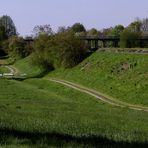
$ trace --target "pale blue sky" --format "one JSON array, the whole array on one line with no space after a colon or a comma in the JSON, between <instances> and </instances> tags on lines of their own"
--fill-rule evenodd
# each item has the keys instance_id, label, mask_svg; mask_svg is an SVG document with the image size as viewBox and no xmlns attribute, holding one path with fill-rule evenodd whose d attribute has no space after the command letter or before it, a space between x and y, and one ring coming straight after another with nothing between
<instances>
[{"instance_id":1,"label":"pale blue sky","mask_svg":"<svg viewBox=\"0 0 148 148\"><path fill-rule=\"evenodd\" d=\"M22 35L30 35L33 28L36 25L50 24L54 31L60 26L69 26L77 22L81 23L88 29L95 27L95 28L100 29L107 27L113 26L119 24L127 25L131 22L137 17L144 18L148 17L148 0L0 0L0 15L5 15L5 14L9 15L13 19L18 31Z\"/></svg>"}]
</instances>

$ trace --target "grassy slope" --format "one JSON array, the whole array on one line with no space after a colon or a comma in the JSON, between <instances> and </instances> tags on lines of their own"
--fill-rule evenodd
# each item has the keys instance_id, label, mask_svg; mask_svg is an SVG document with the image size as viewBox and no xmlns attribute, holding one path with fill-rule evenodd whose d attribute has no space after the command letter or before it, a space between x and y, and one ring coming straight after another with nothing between
<instances>
[{"instance_id":1,"label":"grassy slope","mask_svg":"<svg viewBox=\"0 0 148 148\"><path fill-rule=\"evenodd\" d=\"M0 73L9 73L10 72L8 68L1 66L0 67Z\"/></svg>"},{"instance_id":2,"label":"grassy slope","mask_svg":"<svg viewBox=\"0 0 148 148\"><path fill-rule=\"evenodd\" d=\"M0 114L2 115L0 118L0 131L3 131L1 137L1 143L14 144L22 143L27 144L36 144L51 145L57 146L70 144L69 146L73 145L75 147L84 143L92 145L100 144L100 142L105 143L112 144L112 141L131 141L144 142L148 141L148 129L147 125L148 121L148 113L140 111L136 111L123 108L113 107L102 102L98 101L94 98L58 84L53 83L43 79L32 79L21 82L15 81L9 81L0 79ZM54 77L66 79L72 81L91 87L108 94L114 97L131 103L147 105L146 99L147 97L147 64L148 60L146 55L117 54L113 53L95 53L75 68L67 70L56 70L49 74L50 77ZM20 71L28 74L28 76L34 76L42 73L37 67L30 66L30 57L18 62L15 65ZM120 66L122 62L131 64L131 68L121 70ZM136 91L140 93L137 96ZM138 82L138 86L134 84Z\"/></svg>"},{"instance_id":3,"label":"grassy slope","mask_svg":"<svg viewBox=\"0 0 148 148\"><path fill-rule=\"evenodd\" d=\"M73 69L63 70L57 70L50 73L49 74L50 77L54 77L76 82L88 87L93 88L103 93L111 96L117 99L135 104L139 104L143 105L148 106L148 55L140 55L120 53L97 52L96 52L80 64L74 68Z\"/></svg>"},{"instance_id":4,"label":"grassy slope","mask_svg":"<svg viewBox=\"0 0 148 148\"><path fill-rule=\"evenodd\" d=\"M6 60L0 59L0 73L5 73L9 72L9 70L3 66L1 65L6 64Z\"/></svg>"},{"instance_id":5,"label":"grassy slope","mask_svg":"<svg viewBox=\"0 0 148 148\"><path fill-rule=\"evenodd\" d=\"M27 80L23 82L13 81L0 79L0 115L0 128L1 134L0 139L0 143L12 144L12 143L16 144L20 143L29 144L38 144L40 143L50 145L54 145L58 146L62 143L69 143L69 145L73 144L78 143L77 147L81 143L98 144L95 140L96 138L98 142L100 138L102 142L110 144L111 141L117 141L115 142L124 141L133 142L135 141L140 142L144 142L148 141L148 129L147 125L148 121L148 113L140 111L135 111L127 109L115 108L111 106L98 101L94 98L76 91L72 89L53 83L47 81L43 79L33 79ZM55 139L55 142L51 141ZM91 142L92 136L93 138Z\"/></svg>"},{"instance_id":6,"label":"grassy slope","mask_svg":"<svg viewBox=\"0 0 148 148\"><path fill-rule=\"evenodd\" d=\"M44 70L38 67L33 65L31 61L32 56L29 56L29 57L22 59L16 62L13 66L17 68L18 70L19 68L20 73L24 73L27 74L27 77L38 77L42 75L43 72L44 74Z\"/></svg>"}]
</instances>

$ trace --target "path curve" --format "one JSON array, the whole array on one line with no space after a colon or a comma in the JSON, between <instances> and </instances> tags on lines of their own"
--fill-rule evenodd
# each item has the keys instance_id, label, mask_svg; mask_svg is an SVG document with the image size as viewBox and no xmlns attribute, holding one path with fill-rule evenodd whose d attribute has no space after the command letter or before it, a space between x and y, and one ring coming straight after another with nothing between
<instances>
[{"instance_id":1,"label":"path curve","mask_svg":"<svg viewBox=\"0 0 148 148\"><path fill-rule=\"evenodd\" d=\"M17 72L16 68L15 68L11 66L5 66L8 70L9 68L10 74L16 75L17 73Z\"/></svg>"},{"instance_id":2,"label":"path curve","mask_svg":"<svg viewBox=\"0 0 148 148\"><path fill-rule=\"evenodd\" d=\"M72 88L81 92L83 92L100 100L111 105L121 107L123 108L124 107L140 111L144 111L148 112L148 107L138 106L140 105L135 105L127 103L117 100L111 98L95 90L87 88L87 87L82 86L78 84L77 84L67 81L59 79L51 78L49 79L47 79L53 82L61 84L66 86Z\"/></svg>"}]
</instances>

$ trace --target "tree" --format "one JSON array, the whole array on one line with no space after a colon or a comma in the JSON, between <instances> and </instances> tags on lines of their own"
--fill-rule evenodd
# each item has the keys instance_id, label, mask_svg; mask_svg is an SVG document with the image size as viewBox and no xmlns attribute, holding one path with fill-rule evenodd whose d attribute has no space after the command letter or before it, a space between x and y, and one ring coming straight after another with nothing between
<instances>
[{"instance_id":1,"label":"tree","mask_svg":"<svg viewBox=\"0 0 148 148\"><path fill-rule=\"evenodd\" d=\"M99 36L101 34L97 29L93 28L89 30L88 29L87 34L89 36Z\"/></svg>"},{"instance_id":2,"label":"tree","mask_svg":"<svg viewBox=\"0 0 148 148\"><path fill-rule=\"evenodd\" d=\"M120 37L120 35L123 31L124 30L124 26L122 25L118 25L116 26L112 29L108 35L111 36L116 36Z\"/></svg>"},{"instance_id":3,"label":"tree","mask_svg":"<svg viewBox=\"0 0 148 148\"><path fill-rule=\"evenodd\" d=\"M133 32L141 32L141 30L142 22L139 20L137 20L133 22L128 26L128 30L129 29Z\"/></svg>"},{"instance_id":4,"label":"tree","mask_svg":"<svg viewBox=\"0 0 148 148\"><path fill-rule=\"evenodd\" d=\"M34 51L35 49L34 55L33 62L44 68L48 69L60 67L69 68L74 66L80 62L84 57L86 52L85 43L85 42L81 40L76 36L74 32L70 31L66 31L66 32L59 33L52 35L54 36L49 36L44 34L40 35L35 41L34 46Z\"/></svg>"},{"instance_id":5,"label":"tree","mask_svg":"<svg viewBox=\"0 0 148 148\"><path fill-rule=\"evenodd\" d=\"M147 18L143 20L140 27L140 31L144 34L142 35L148 35L148 18Z\"/></svg>"},{"instance_id":6,"label":"tree","mask_svg":"<svg viewBox=\"0 0 148 148\"><path fill-rule=\"evenodd\" d=\"M52 29L49 24L47 25L38 25L34 27L33 32L34 33L36 37L42 34L52 35L53 33Z\"/></svg>"},{"instance_id":7,"label":"tree","mask_svg":"<svg viewBox=\"0 0 148 148\"><path fill-rule=\"evenodd\" d=\"M32 62L36 65L37 65L42 68L44 69L48 69L46 70L53 68L53 58L54 58L52 54L52 46L53 46L51 42L51 36L49 36L46 34L40 34L35 40L33 46L34 49Z\"/></svg>"},{"instance_id":8,"label":"tree","mask_svg":"<svg viewBox=\"0 0 148 148\"><path fill-rule=\"evenodd\" d=\"M123 31L124 30L124 26L120 25L118 25L116 26L110 30L107 34L107 36L120 37L120 35ZM115 46L115 43L110 41L111 42L107 42L107 46L111 47L118 46L120 46L116 44Z\"/></svg>"},{"instance_id":9,"label":"tree","mask_svg":"<svg viewBox=\"0 0 148 148\"><path fill-rule=\"evenodd\" d=\"M54 53L56 61L55 62L55 66L58 67L70 68L76 65L84 59L86 52L86 47L85 42L79 39L79 37L75 36L75 34L73 32L69 31L70 32L65 32L57 35L54 37L54 41L55 41L53 48L55 53Z\"/></svg>"},{"instance_id":10,"label":"tree","mask_svg":"<svg viewBox=\"0 0 148 148\"><path fill-rule=\"evenodd\" d=\"M13 57L16 58L23 58L27 56L28 54L25 49L26 44L25 43L23 38L21 37L14 36L10 38L9 37L8 44L8 54Z\"/></svg>"},{"instance_id":11,"label":"tree","mask_svg":"<svg viewBox=\"0 0 148 148\"><path fill-rule=\"evenodd\" d=\"M71 28L71 30L75 33L86 32L86 30L84 26L82 25L84 24L79 23L75 23Z\"/></svg>"},{"instance_id":12,"label":"tree","mask_svg":"<svg viewBox=\"0 0 148 148\"><path fill-rule=\"evenodd\" d=\"M129 29L125 29L121 34L120 39L120 46L123 48L129 48L136 47L140 47L140 41L136 40L140 38L141 38L141 34L137 32L134 32Z\"/></svg>"},{"instance_id":13,"label":"tree","mask_svg":"<svg viewBox=\"0 0 148 148\"><path fill-rule=\"evenodd\" d=\"M5 30L5 27L4 26L0 26L0 41L2 41L8 38L7 37Z\"/></svg>"},{"instance_id":14,"label":"tree","mask_svg":"<svg viewBox=\"0 0 148 148\"><path fill-rule=\"evenodd\" d=\"M13 21L10 16L5 15L1 17L0 20L0 26L5 28L5 34L6 34L8 38L12 36L17 35L17 33L15 25Z\"/></svg>"},{"instance_id":15,"label":"tree","mask_svg":"<svg viewBox=\"0 0 148 148\"><path fill-rule=\"evenodd\" d=\"M111 27L109 28L105 28L101 30L101 36L108 36L110 32L111 32L113 28Z\"/></svg>"},{"instance_id":16,"label":"tree","mask_svg":"<svg viewBox=\"0 0 148 148\"><path fill-rule=\"evenodd\" d=\"M69 29L64 26L60 26L59 28L58 26L58 31L56 32L61 33L65 32Z\"/></svg>"}]
</instances>

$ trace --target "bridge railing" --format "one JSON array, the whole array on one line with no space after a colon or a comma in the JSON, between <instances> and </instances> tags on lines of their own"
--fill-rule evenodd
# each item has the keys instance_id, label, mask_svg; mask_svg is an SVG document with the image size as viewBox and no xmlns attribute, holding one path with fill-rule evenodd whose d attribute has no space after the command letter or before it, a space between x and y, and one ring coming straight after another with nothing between
<instances>
[{"instance_id":1,"label":"bridge railing","mask_svg":"<svg viewBox=\"0 0 148 148\"><path fill-rule=\"evenodd\" d=\"M113 40L114 39L114 40L120 40L120 36L80 36L80 39L84 39L84 40L91 40L92 39L92 40L95 40L96 39L97 40L98 39L98 40L103 40L104 39L104 40ZM134 39L133 40L136 40L137 39L137 40L148 40L148 36L141 36L141 37ZM132 40L132 39L131 40Z\"/></svg>"}]
</instances>

